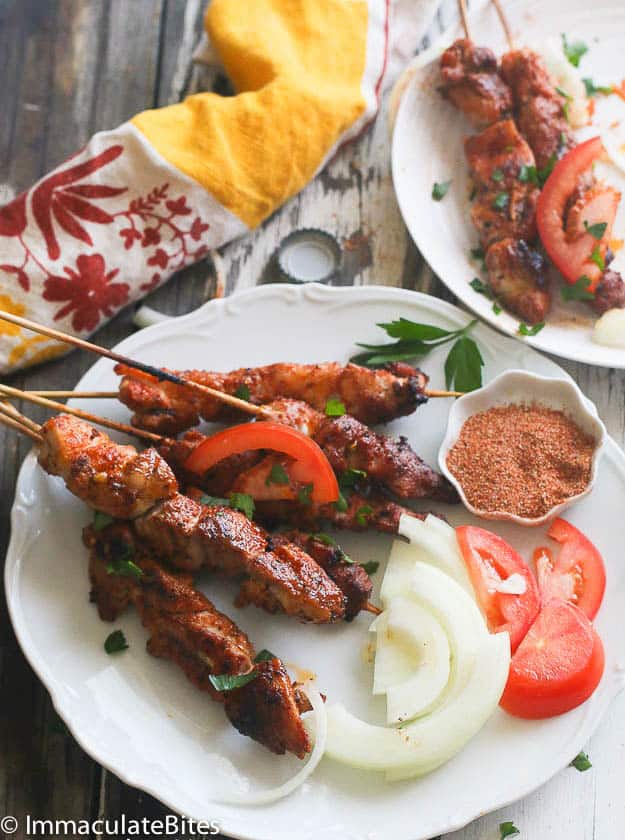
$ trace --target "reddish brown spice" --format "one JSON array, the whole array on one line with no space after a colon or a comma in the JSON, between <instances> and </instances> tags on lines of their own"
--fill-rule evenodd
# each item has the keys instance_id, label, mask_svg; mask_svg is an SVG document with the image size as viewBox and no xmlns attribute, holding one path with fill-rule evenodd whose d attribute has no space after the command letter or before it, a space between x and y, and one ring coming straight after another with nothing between
<instances>
[{"instance_id":1,"label":"reddish brown spice","mask_svg":"<svg viewBox=\"0 0 625 840\"><path fill-rule=\"evenodd\" d=\"M586 434L564 413L534 402L526 405L511 404L492 408L472 416L463 424L458 439L447 455L447 467L460 484L468 501L474 508L486 512L505 512L532 519L541 517L555 505L582 492L590 483L592 458L596 445L594 439Z\"/></svg>"}]
</instances>

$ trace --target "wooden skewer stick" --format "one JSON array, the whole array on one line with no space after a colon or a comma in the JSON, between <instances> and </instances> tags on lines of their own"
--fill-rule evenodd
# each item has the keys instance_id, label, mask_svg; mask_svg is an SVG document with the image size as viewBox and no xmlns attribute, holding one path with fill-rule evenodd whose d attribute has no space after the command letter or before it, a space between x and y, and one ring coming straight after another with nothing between
<instances>
[{"instance_id":1,"label":"wooden skewer stick","mask_svg":"<svg viewBox=\"0 0 625 840\"><path fill-rule=\"evenodd\" d=\"M29 393L39 396L44 397L59 399L81 398L88 399L119 399L119 391L83 391L81 392L69 390L30 390Z\"/></svg>"},{"instance_id":2,"label":"wooden skewer stick","mask_svg":"<svg viewBox=\"0 0 625 840\"><path fill-rule=\"evenodd\" d=\"M62 403L5 385L0 384L0 394L21 399L79 417L84 420L150 441L159 443L166 439L163 436L95 415L73 407L69 407Z\"/></svg>"},{"instance_id":3,"label":"wooden skewer stick","mask_svg":"<svg viewBox=\"0 0 625 840\"><path fill-rule=\"evenodd\" d=\"M80 348L142 371L154 377L159 381L168 381L180 386L186 387L213 397L241 411L268 419L275 419L274 413L265 406L258 406L234 396L168 372L156 367L135 360L87 341L52 328L38 324L28 319L0 310L0 318L22 328L45 335L56 340L73 345Z\"/></svg>"},{"instance_id":4,"label":"wooden skewer stick","mask_svg":"<svg viewBox=\"0 0 625 840\"><path fill-rule=\"evenodd\" d=\"M501 0L492 0L505 33L506 39L510 50L514 50L514 40L509 22L505 14Z\"/></svg>"},{"instance_id":5,"label":"wooden skewer stick","mask_svg":"<svg viewBox=\"0 0 625 840\"><path fill-rule=\"evenodd\" d=\"M14 419L6 413L5 414L4 406L0 405L0 424L12 429L31 438L36 444L41 444L42 440L41 435L40 435L33 431L22 423Z\"/></svg>"},{"instance_id":6,"label":"wooden skewer stick","mask_svg":"<svg viewBox=\"0 0 625 840\"><path fill-rule=\"evenodd\" d=\"M467 39L471 40L471 35L468 21L468 17L466 4L466 0L458 0L458 7L464 32Z\"/></svg>"},{"instance_id":7,"label":"wooden skewer stick","mask_svg":"<svg viewBox=\"0 0 625 840\"><path fill-rule=\"evenodd\" d=\"M33 421L25 415L21 413L18 409L9 402L4 400L0 402L0 408L5 415L9 415L15 420L28 427L34 432L39 433L40 431L40 425Z\"/></svg>"},{"instance_id":8,"label":"wooden skewer stick","mask_svg":"<svg viewBox=\"0 0 625 840\"><path fill-rule=\"evenodd\" d=\"M363 609L375 615L379 615L384 611L370 602L367 602L363 607Z\"/></svg>"}]
</instances>

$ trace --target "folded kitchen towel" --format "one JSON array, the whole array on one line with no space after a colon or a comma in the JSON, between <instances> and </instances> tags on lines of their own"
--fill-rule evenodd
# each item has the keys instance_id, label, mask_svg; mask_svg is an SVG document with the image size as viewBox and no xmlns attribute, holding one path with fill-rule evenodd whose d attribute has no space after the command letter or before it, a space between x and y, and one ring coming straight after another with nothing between
<instances>
[{"instance_id":1,"label":"folded kitchen towel","mask_svg":"<svg viewBox=\"0 0 625 840\"><path fill-rule=\"evenodd\" d=\"M97 133L80 152L0 210L0 308L79 335L88 335L123 307L165 282L173 273L256 226L305 185L345 141L356 138L375 115L383 87L414 50L435 12L435 0L212 0L205 17L206 35L238 92L232 98L201 92L176 105L143 112L114 130ZM63 354L68 347L0 321L0 372L4 373Z\"/></svg>"}]
</instances>

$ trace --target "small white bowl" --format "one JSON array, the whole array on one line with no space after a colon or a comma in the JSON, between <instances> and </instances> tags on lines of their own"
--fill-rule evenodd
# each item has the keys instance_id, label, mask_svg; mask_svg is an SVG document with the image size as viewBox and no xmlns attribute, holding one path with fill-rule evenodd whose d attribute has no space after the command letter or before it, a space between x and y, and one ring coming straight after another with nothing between
<instances>
[{"instance_id":1,"label":"small white bowl","mask_svg":"<svg viewBox=\"0 0 625 840\"><path fill-rule=\"evenodd\" d=\"M521 370L510 370L499 375L486 386L466 394L455 401L449 414L446 434L439 451L438 460L440 469L457 490L464 505L473 514L482 519L511 521L524 526L538 526L558 515L572 504L590 493L596 480L598 465L606 437L606 430L593 403L585 397L577 385L568 379L544 377ZM496 406L539 403L553 409L562 411L596 442L591 467L590 483L582 492L563 501L538 518L527 518L503 511L487 512L474 508L467 500L459 482L452 474L447 465L447 455L457 440L464 422L471 416Z\"/></svg>"}]
</instances>

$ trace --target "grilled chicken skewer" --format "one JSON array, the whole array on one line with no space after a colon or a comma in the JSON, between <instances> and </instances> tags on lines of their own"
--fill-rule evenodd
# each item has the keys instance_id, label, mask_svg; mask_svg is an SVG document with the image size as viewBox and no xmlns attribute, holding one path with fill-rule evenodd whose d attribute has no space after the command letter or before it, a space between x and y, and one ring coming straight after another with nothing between
<instances>
[{"instance_id":1,"label":"grilled chicken skewer","mask_svg":"<svg viewBox=\"0 0 625 840\"><path fill-rule=\"evenodd\" d=\"M292 753L302 759L312 747L299 713L309 708L306 697L291 682L282 662L275 657L255 663L256 653L248 637L226 616L218 611L210 601L193 587L190 574L173 574L164 569L139 542L130 524L115 523L97 532L92 525L84 529L83 540L89 551L89 572L91 583L91 600L96 603L101 619L112 622L131 604L135 606L144 625L151 634L146 647L152 655L170 660L179 665L190 681L223 705L228 719L241 734L249 736L277 754ZM209 680L210 675L230 675L255 674L248 683L229 691L218 691ZM138 576L123 576L114 572L120 554L132 556L133 563L142 573Z\"/></svg>"},{"instance_id":2,"label":"grilled chicken skewer","mask_svg":"<svg viewBox=\"0 0 625 840\"><path fill-rule=\"evenodd\" d=\"M280 397L305 401L319 411L324 411L329 398L338 398L345 406L347 413L364 423L371 424L382 423L411 413L428 399L424 392L428 379L421 371L404 363L392 363L382 370L373 370L356 365L330 362L318 364L279 363L255 368L243 368L226 373L195 370L176 373L186 381L198 382L228 394L245 393L247 399L256 405L267 404ZM132 423L138 427L170 435L192 428L202 419L212 421L229 421L235 416L230 408L210 397L201 396L186 387L158 381L124 365L117 365L116 372L123 376L119 391L119 399L134 412Z\"/></svg>"},{"instance_id":3,"label":"grilled chicken skewer","mask_svg":"<svg viewBox=\"0 0 625 840\"><path fill-rule=\"evenodd\" d=\"M149 449L139 453L132 447L117 444L85 422L66 415L51 418L43 427L39 459L46 472L63 477L69 490L94 508L117 518L133 520L136 533L157 554L181 569L192 571L204 567L241 580L237 605L253 603L270 612L284 612L303 621L326 623L341 620L346 614L345 596L319 565L297 545L285 541L275 545L266 531L239 512L219 505L206 506L178 492L178 484L172 471L155 449Z\"/></svg>"}]
</instances>

